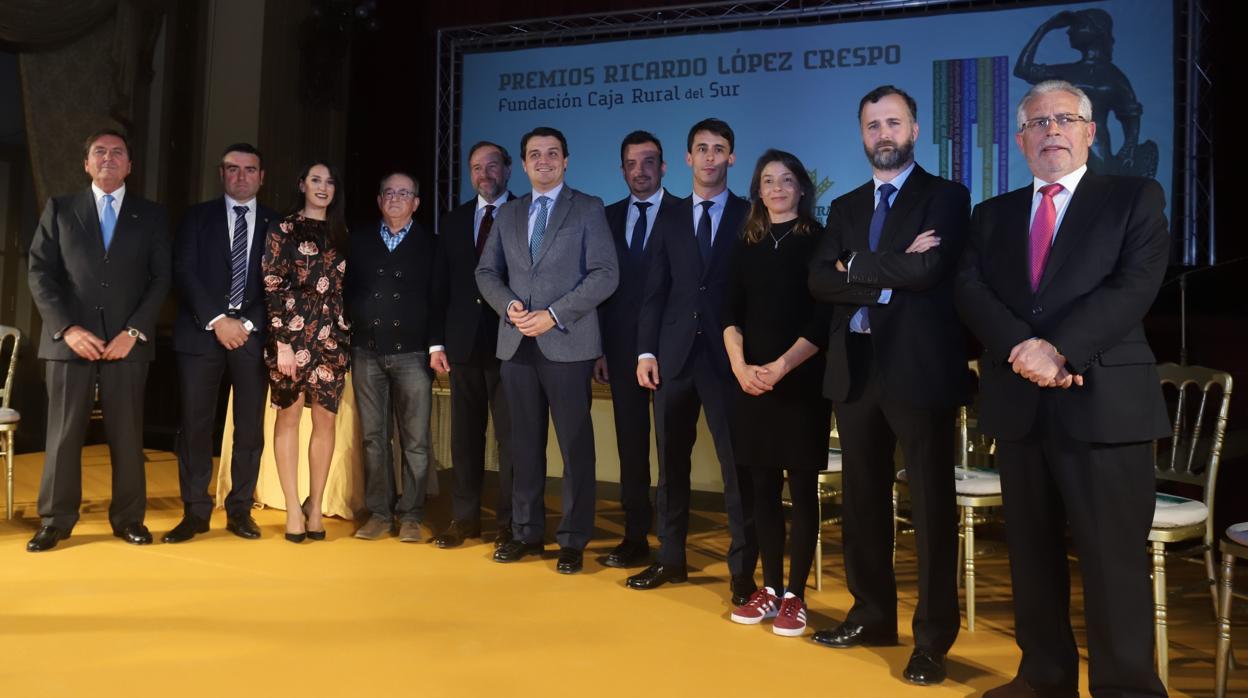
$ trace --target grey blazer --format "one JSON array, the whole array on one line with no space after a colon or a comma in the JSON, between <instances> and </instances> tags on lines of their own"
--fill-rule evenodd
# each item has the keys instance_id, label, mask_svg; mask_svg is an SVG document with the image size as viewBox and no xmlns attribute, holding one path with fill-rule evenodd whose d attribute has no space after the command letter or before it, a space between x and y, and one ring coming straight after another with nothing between
<instances>
[{"instance_id":1,"label":"grey blazer","mask_svg":"<svg viewBox=\"0 0 1248 698\"><path fill-rule=\"evenodd\" d=\"M505 361L514 355L524 335L507 320L506 309L512 301L519 300L530 310L550 308L560 324L537 338L537 346L548 360L562 362L593 360L602 354L597 307L615 291L619 278L617 255L601 199L575 190L565 184L553 208L537 255L531 262L528 241L528 216L532 193L500 206L475 273L481 294L500 316L497 357Z\"/></svg>"}]
</instances>

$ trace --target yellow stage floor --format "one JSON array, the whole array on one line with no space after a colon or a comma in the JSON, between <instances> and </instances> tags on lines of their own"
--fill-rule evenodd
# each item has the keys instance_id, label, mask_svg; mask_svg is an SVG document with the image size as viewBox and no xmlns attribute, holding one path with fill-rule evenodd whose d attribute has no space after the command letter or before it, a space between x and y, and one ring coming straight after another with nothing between
<instances>
[{"instance_id":1,"label":"yellow stage floor","mask_svg":"<svg viewBox=\"0 0 1248 698\"><path fill-rule=\"evenodd\" d=\"M897 678L907 659L914 572L912 539L903 538L898 551L903 647L839 651L772 634L768 626L740 627L727 621L726 533L715 513L695 516L691 582L642 593L624 588L625 571L604 568L594 559L615 543L623 526L617 502L599 502L599 538L591 544L584 573L568 577L554 573L553 545L546 559L503 566L489 561L492 546L476 542L452 551L425 544L354 540L350 522L328 520L329 541L292 545L280 537L285 514L271 509L255 512L265 538L247 542L224 532L224 513L213 516L213 531L186 544L133 547L111 537L107 522L108 463L102 446L87 450L85 512L71 539L47 554L27 554L23 546L38 525L34 503L42 454L18 457L18 520L0 522L0 688L6 696L229 696L233 695L420 696L973 696L1012 677L1018 657L1011 633L1008 575L1003 544L990 526L982 537L989 548L979 568L977 632L960 634L949 661L950 680L936 688L911 687ZM1171 602L1171 682L1174 695L1210 695L1212 686L1214 629L1207 595L1175 592ZM169 453L149 452L149 525L157 539L180 519L175 462ZM842 617L851 602L840 571L839 530L829 528L823 592L808 592L813 628L825 627ZM1171 577L1173 589L1199 578L1198 566L1175 562ZM1248 669L1234 673L1233 693L1248 694ZM1236 628L1240 648L1248 648L1248 632L1242 613ZM445 503L435 502L430 517L440 525L445 519Z\"/></svg>"}]
</instances>

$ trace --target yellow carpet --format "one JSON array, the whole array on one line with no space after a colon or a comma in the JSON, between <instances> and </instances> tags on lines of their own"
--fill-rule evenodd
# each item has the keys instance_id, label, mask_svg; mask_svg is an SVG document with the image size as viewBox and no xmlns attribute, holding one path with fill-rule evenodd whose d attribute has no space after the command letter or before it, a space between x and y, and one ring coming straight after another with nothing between
<instances>
[{"instance_id":1,"label":"yellow carpet","mask_svg":"<svg viewBox=\"0 0 1248 698\"><path fill-rule=\"evenodd\" d=\"M912 541L904 538L898 553L903 647L838 651L815 646L809 639L775 637L767 626L741 627L727 621L726 533L712 513L696 515L691 582L642 593L623 587L626 572L602 567L595 559L616 542L622 518L616 502L600 502L599 537L591 546L582 575L556 575L553 544L545 559L501 566L488 560L493 547L476 541L458 550L439 550L428 544L352 540L350 522L328 519L329 541L291 545L281 537L285 514L271 509L255 512L265 538L247 542L224 532L224 513L214 515L212 532L180 545L130 546L112 537L106 520L108 471L106 450L90 446L84 468L87 491L83 518L70 539L46 554L27 554L23 545L38 525L34 504L41 454L21 456L18 467L18 520L0 522L0 685L6 696L232 696L236 695L419 696L956 696L977 694L1012 677L1018 657L1011 633L1007 570L1001 545L980 566L978 630L961 633L949 661L950 680L936 688L911 687L897 678L907 659L914 572ZM1212 684L1213 629L1206 598L1176 594L1172 614L1172 688L1207 694ZM181 515L173 455L149 451L149 526L158 539ZM842 618L850 603L840 570L839 547L827 545L824 591L808 593L813 629ZM1248 689L1242 669L1233 688ZM1192 572L1176 568L1177 584ZM445 516L436 506L431 518L440 523Z\"/></svg>"}]
</instances>

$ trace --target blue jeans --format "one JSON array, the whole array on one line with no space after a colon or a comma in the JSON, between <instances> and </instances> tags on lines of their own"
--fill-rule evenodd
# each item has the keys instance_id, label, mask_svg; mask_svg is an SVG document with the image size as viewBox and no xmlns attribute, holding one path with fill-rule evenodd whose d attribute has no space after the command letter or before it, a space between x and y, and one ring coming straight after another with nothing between
<instances>
[{"instance_id":1,"label":"blue jeans","mask_svg":"<svg viewBox=\"0 0 1248 698\"><path fill-rule=\"evenodd\" d=\"M365 470L365 504L372 515L417 522L423 521L430 452L431 379L425 351L394 354L382 354L365 349L352 349L352 369L353 387L362 430ZM396 493L396 481L391 443L391 425L397 421L401 451L402 493Z\"/></svg>"}]
</instances>

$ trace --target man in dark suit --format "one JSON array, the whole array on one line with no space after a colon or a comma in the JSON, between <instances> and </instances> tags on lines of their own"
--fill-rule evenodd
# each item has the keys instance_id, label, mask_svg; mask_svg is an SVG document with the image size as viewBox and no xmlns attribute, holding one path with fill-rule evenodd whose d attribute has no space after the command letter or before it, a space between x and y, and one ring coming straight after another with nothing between
<instances>
[{"instance_id":1,"label":"man in dark suit","mask_svg":"<svg viewBox=\"0 0 1248 698\"><path fill-rule=\"evenodd\" d=\"M449 376L451 399L452 521L433 541L440 549L460 546L465 539L479 537L488 419L493 415L495 440L498 444L499 489L495 517L497 528L495 548L511 540L512 457L508 435L510 421L500 375L500 362L496 355L499 317L483 298L476 283L475 270L500 206L516 197L507 190L512 159L503 146L485 141L474 144L469 151L470 179L477 196L448 213L442 220L435 257L430 342L430 367Z\"/></svg>"},{"instance_id":2,"label":"man in dark suit","mask_svg":"<svg viewBox=\"0 0 1248 698\"><path fill-rule=\"evenodd\" d=\"M582 570L584 549L592 535L595 503L595 453L590 407L590 382L595 359L602 354L597 307L613 293L618 283L617 259L601 200L569 188L564 181L568 152L565 136L554 128L538 127L523 136L521 150L533 192L501 207L475 273L482 295L500 315L497 355L503 362L501 372L512 420L511 438L513 462L513 532L515 539L495 549L495 562L513 562L542 549L548 420L553 418L563 462L562 517L557 534L560 551L556 571L569 575Z\"/></svg>"},{"instance_id":3,"label":"man in dark suit","mask_svg":"<svg viewBox=\"0 0 1248 698\"><path fill-rule=\"evenodd\" d=\"M652 133L634 130L621 143L621 167L630 195L606 208L607 219L613 236L620 265L620 284L613 296L600 307L604 352L595 365L595 380L610 384L620 468L620 500L625 513L624 539L605 557L604 564L618 568L634 566L646 561L650 554L648 538L653 513L650 501L650 391L640 386L636 380L637 326L644 289L646 246L659 212L680 202L661 187L666 168L661 143Z\"/></svg>"},{"instance_id":4,"label":"man in dark suit","mask_svg":"<svg viewBox=\"0 0 1248 698\"><path fill-rule=\"evenodd\" d=\"M1156 296L1167 265L1169 240L1162 188L1152 179L1094 175L1085 167L1096 130L1089 97L1068 82L1048 81L1033 86L1018 105L1016 141L1034 177L1033 184L979 204L972 217L969 241L957 281L957 304L963 319L983 344L979 428L994 439L1006 510L1017 641L1023 654L1015 680L984 695L996 698L1031 696L1077 696L1078 655L1069 617L1069 579L1065 532L1068 524L1083 576L1092 695L1166 696L1153 664L1152 606L1146 543L1154 512L1154 478L1151 441L1170 433L1158 377L1141 321Z\"/></svg>"},{"instance_id":5,"label":"man in dark suit","mask_svg":"<svg viewBox=\"0 0 1248 698\"><path fill-rule=\"evenodd\" d=\"M29 251L29 287L44 322L38 356L45 360L49 402L45 461L38 502L42 525L26 547L32 552L49 550L70 534L79 517L81 498L81 453L98 384L112 467L112 499L108 516L114 534L132 544L151 544L152 536L144 524L146 487L142 434L144 391L148 366L153 357L156 319L170 284L170 249L167 213L163 207L126 190L125 181L131 169L131 152L126 138L115 130L102 130L89 137L84 146L84 170L93 178L90 189L48 200Z\"/></svg>"},{"instance_id":6,"label":"man in dark suit","mask_svg":"<svg viewBox=\"0 0 1248 698\"><path fill-rule=\"evenodd\" d=\"M653 228L648 254L646 287L638 327L636 375L640 386L655 391L655 419L660 472L657 501L660 548L657 562L626 581L632 589L650 589L687 579L685 543L688 531L691 461L699 412L704 409L720 465L731 538L728 560L734 606L744 604L757 588L753 576L759 553L753 528L751 499L741 494L750 490L746 472L738 472L733 459L728 411L735 382L723 344L720 318L728 281L730 254L739 241L749 205L727 189L727 170L735 162L733 129L725 122L712 118L698 122L688 132L686 161L693 171L693 195L663 209Z\"/></svg>"},{"instance_id":7,"label":"man in dark suit","mask_svg":"<svg viewBox=\"0 0 1248 698\"><path fill-rule=\"evenodd\" d=\"M268 384L262 355L265 329L265 310L260 268L265 236L275 213L257 202L256 195L264 180L262 155L253 145L238 142L225 148L219 168L224 196L189 208L174 243L173 267L179 302L174 331L174 348L177 355L181 404L181 423L177 446L181 495L184 505L183 520L161 539L167 543L183 542L207 531L214 501L208 491L212 470L213 436L218 394L223 374L227 374L234 393L233 409L234 421L230 492L225 501L228 531L246 539L257 539L261 532L250 514L263 446L263 413Z\"/></svg>"},{"instance_id":8,"label":"man in dark suit","mask_svg":"<svg viewBox=\"0 0 1248 698\"><path fill-rule=\"evenodd\" d=\"M814 635L815 642L837 648L897 643L897 595L893 564L892 486L895 474L893 454L899 441L904 455L911 494L919 566L918 603L913 620L915 647L902 677L916 684L940 683L945 677L945 655L959 632L960 616L957 592L957 520L954 485L954 432L957 407L967 402L971 388L963 332L953 304L953 276L966 233L970 196L965 187L929 174L914 162L913 150L919 131L915 101L903 91L887 84L870 92L859 102L859 124L873 179L832 202L826 234L811 264L809 282L814 297L833 306L824 392L834 403L843 454L844 501L843 530L847 585L855 600L844 622Z\"/></svg>"}]
</instances>

